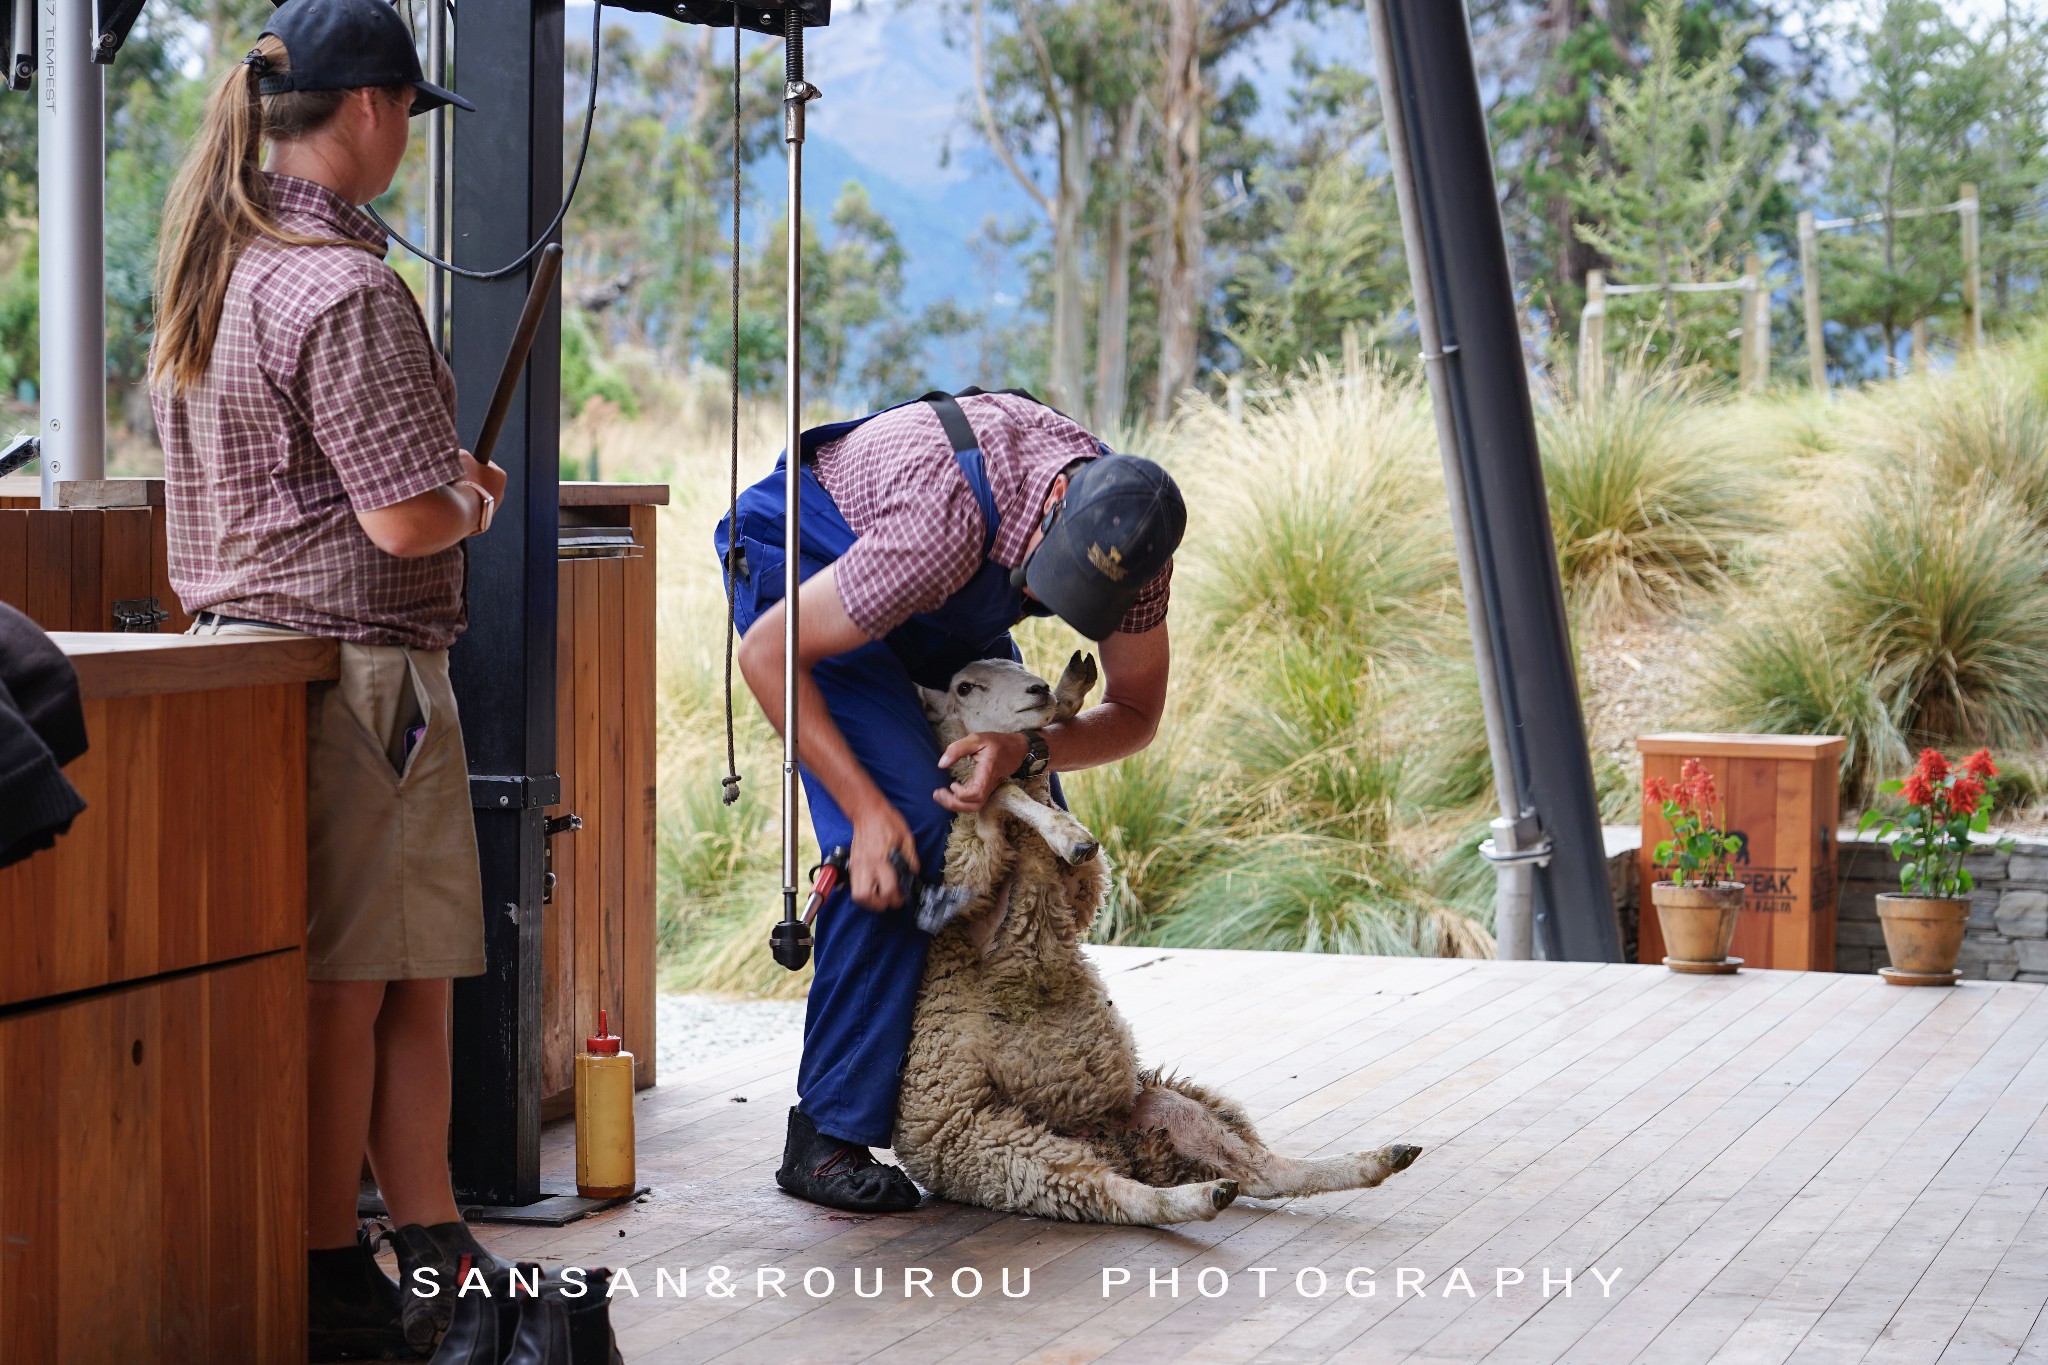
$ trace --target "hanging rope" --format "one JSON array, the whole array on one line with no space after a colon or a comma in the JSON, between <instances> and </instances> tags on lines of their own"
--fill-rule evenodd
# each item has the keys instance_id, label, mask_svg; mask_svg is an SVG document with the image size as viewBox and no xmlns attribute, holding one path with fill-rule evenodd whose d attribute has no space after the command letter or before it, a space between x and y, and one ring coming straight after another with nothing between
<instances>
[{"instance_id":1,"label":"hanging rope","mask_svg":"<svg viewBox=\"0 0 2048 1365\"><path fill-rule=\"evenodd\" d=\"M727 773L722 780L724 805L737 802L741 778L737 772L733 696L733 670L736 628L734 575L738 557L737 499L739 460L740 381L739 371L741 264L741 180L742 88L740 4L735 0L733 32L733 133L730 346L730 479L727 562L725 569L728 603L728 629L725 642L724 695Z\"/></svg>"}]
</instances>

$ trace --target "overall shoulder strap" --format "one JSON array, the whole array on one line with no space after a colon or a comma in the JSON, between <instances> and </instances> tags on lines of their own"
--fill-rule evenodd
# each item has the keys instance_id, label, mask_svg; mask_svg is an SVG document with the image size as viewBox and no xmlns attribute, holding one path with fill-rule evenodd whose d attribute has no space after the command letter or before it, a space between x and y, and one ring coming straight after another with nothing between
<instances>
[{"instance_id":1,"label":"overall shoulder strap","mask_svg":"<svg viewBox=\"0 0 2048 1365\"><path fill-rule=\"evenodd\" d=\"M983 551L985 556L993 546L1000 520L977 437L955 397L942 391L934 391L918 400L929 404L937 415L952 447L954 455L983 515L985 528Z\"/></svg>"}]
</instances>

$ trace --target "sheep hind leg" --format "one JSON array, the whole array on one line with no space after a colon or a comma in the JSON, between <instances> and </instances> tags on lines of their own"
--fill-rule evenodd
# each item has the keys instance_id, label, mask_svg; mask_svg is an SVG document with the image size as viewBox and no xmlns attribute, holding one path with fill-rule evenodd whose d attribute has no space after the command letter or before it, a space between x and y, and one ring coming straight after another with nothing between
<instances>
[{"instance_id":1,"label":"sheep hind leg","mask_svg":"<svg viewBox=\"0 0 2048 1365\"><path fill-rule=\"evenodd\" d=\"M913 1174L943 1197L999 1210L1059 1220L1119 1224L1162 1224L1211 1220L1234 1200L1239 1189L1236 1180L1213 1177L1163 1188L1137 1181L1115 1170L1090 1142L1053 1133L1016 1109L1004 1107L972 1113L946 1136L946 1150L919 1160Z\"/></svg>"},{"instance_id":2,"label":"sheep hind leg","mask_svg":"<svg viewBox=\"0 0 2048 1365\"><path fill-rule=\"evenodd\" d=\"M1148 1076L1130 1118L1132 1129L1163 1132L1165 1144L1179 1161L1154 1162L1144 1174L1185 1180L1217 1172L1237 1180L1242 1194L1256 1198L1284 1198L1332 1191L1374 1187L1412 1164L1422 1149L1408 1144L1396 1144L1371 1151L1316 1158L1286 1157L1267 1148L1240 1109L1227 1100L1185 1080Z\"/></svg>"}]
</instances>

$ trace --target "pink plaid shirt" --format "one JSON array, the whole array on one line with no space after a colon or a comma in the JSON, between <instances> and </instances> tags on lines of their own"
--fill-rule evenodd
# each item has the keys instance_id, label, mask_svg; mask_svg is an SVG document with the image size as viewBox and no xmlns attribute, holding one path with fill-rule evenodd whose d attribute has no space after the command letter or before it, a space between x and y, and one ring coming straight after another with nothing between
<instances>
[{"instance_id":1,"label":"pink plaid shirt","mask_svg":"<svg viewBox=\"0 0 2048 1365\"><path fill-rule=\"evenodd\" d=\"M850 619L873 639L885 635L913 614L935 609L970 580L982 564L985 521L936 413L927 403L911 403L867 421L854 431L818 448L814 469L819 481L859 539L835 562L835 578ZM1000 524L986 560L1013 569L1022 559L1054 479L1069 462L1100 455L1096 439L1078 424L1039 403L1002 393L961 398L960 405L979 441ZM1167 616L1171 562L1139 595L1118 628L1127 634L1156 628Z\"/></svg>"},{"instance_id":2,"label":"pink plaid shirt","mask_svg":"<svg viewBox=\"0 0 2048 1365\"><path fill-rule=\"evenodd\" d=\"M444 649L465 628L464 555L460 545L412 560L386 555L364 533L354 514L393 505L461 477L452 380L407 286L383 261L386 240L372 219L322 186L289 176L268 176L279 226L300 234L358 242L369 248L293 246L258 237L245 248L233 271L210 365L200 385L184 396L151 396L165 457L169 577L185 609L253 618L344 641Z\"/></svg>"}]
</instances>

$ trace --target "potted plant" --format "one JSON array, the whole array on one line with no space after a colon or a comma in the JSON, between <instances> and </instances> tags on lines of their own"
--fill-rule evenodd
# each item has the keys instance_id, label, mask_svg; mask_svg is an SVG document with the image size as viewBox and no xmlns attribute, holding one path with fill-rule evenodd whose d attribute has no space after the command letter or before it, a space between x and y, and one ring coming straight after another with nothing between
<instances>
[{"instance_id":1,"label":"potted plant","mask_svg":"<svg viewBox=\"0 0 2048 1365\"><path fill-rule=\"evenodd\" d=\"M1864 813L1859 829L1872 830L1900 864L1900 892L1878 894L1877 908L1891 965L1880 970L1885 980L1896 985L1951 985L1959 978L1955 966L1968 920L1974 877L1963 865L1966 855L1977 849L2010 852L2014 841L2009 838L1974 846L1970 835L1986 833L1999 773L1988 750L1982 749L1954 765L1937 750L1924 748L1911 775L1883 783L1879 790L1902 797L1904 812L1875 809Z\"/></svg>"},{"instance_id":2,"label":"potted plant","mask_svg":"<svg viewBox=\"0 0 2048 1365\"><path fill-rule=\"evenodd\" d=\"M1652 897L1667 950L1664 965L1680 973L1723 974L1737 972L1742 960L1728 955L1745 892L1745 884L1728 876L1729 859L1740 847L1740 839L1727 833L1716 820L1717 791L1712 773L1697 758L1686 758L1676 784L1655 777L1645 780L1645 797L1659 804L1674 837L1659 842L1652 851L1655 866L1668 870L1670 877L1652 884Z\"/></svg>"}]
</instances>

